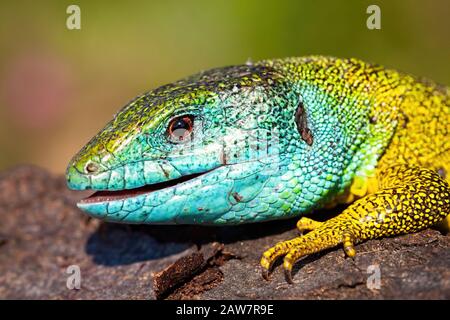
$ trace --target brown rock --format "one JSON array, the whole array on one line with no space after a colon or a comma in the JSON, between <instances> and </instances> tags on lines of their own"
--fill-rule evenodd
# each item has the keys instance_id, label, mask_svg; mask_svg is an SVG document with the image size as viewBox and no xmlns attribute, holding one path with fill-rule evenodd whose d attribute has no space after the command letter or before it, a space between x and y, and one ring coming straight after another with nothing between
<instances>
[{"instance_id":1,"label":"brown rock","mask_svg":"<svg viewBox=\"0 0 450 320\"><path fill-rule=\"evenodd\" d=\"M304 258L294 270L294 285L287 285L279 266L275 270L269 283L261 279L258 263L262 252L277 242L296 236L295 220L279 221L232 227L162 226L136 226L112 224L89 218L76 208L75 203L83 194L66 189L64 180L35 167L21 166L0 174L0 298L65 299L155 299L153 275L181 263L189 257L199 256L203 259L198 268L191 268L177 285L166 288L165 297L173 299L318 299L373 298L377 299L396 298L427 298L450 299L450 238L432 230L394 238L369 241L356 247L358 254L354 260L346 258L339 248ZM72 291L67 288L67 266L79 265L81 274L81 289ZM379 265L381 288L370 290L367 285L371 265ZM213 242L224 244L219 253L210 249Z\"/></svg>"}]
</instances>

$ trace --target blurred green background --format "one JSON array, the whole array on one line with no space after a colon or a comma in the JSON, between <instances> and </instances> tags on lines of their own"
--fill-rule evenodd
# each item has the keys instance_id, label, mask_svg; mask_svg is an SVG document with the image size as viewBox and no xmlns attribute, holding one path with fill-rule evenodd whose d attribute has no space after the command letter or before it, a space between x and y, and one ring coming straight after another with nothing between
<instances>
[{"instance_id":1,"label":"blurred green background","mask_svg":"<svg viewBox=\"0 0 450 320\"><path fill-rule=\"evenodd\" d=\"M449 50L450 0L416 1L322 1L293 0L289 1L235 0L221 1L196 1L18 1L2 2L0 13L0 170L21 163L33 163L62 174L71 156L76 152L129 100L140 93L204 69L266 58L319 54L359 58L430 78L446 85L450 84ZM67 30L66 25L66 7L75 3L81 7L81 30ZM367 30L366 25L366 7L374 3L381 7L381 30Z\"/></svg>"}]
</instances>

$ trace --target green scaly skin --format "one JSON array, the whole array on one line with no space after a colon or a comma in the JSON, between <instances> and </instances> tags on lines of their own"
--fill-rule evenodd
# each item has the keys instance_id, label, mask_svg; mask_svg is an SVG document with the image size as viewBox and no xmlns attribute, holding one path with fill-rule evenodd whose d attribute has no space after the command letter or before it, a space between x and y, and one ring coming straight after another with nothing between
<instances>
[{"instance_id":1,"label":"green scaly skin","mask_svg":"<svg viewBox=\"0 0 450 320\"><path fill-rule=\"evenodd\" d=\"M355 202L349 210L366 199L378 204L379 197L371 198L380 187L392 188L379 173L395 164L404 166L408 163L443 175L450 170L448 165L450 145L448 139L450 114L448 89L380 66L367 64L358 60L313 56L309 57L262 61L257 63L210 70L161 87L139 96L124 107L71 161L67 170L67 181L70 188L78 190L90 189L103 191L78 203L80 208L95 217L109 221L128 223L229 225L287 218L309 213L316 209L341 202ZM304 237L310 237L310 244L301 243L300 253L290 254L300 247L299 241L281 243L266 252L261 263L267 272L276 258L286 255L284 268L288 271L300 256L343 243L348 254L352 255L353 244L370 238L415 231L421 228L402 229L391 222L389 232L372 232L376 226L359 226L362 217L366 219L370 210L365 208L365 212L342 217L321 230L320 223L305 219L298 227L303 230L315 230ZM422 229L443 220L450 211L448 182L431 174L429 180L422 181L424 186L436 180L439 191L436 195L442 202L431 205L434 211L429 223L417 218ZM172 138L169 128L175 120L187 116L193 120L193 129L180 141ZM410 176L418 172L401 166L398 176L405 179L391 182L412 181ZM435 139L430 143L417 142L431 135ZM387 202L383 200L379 207L386 211ZM413 112L428 103L424 112ZM418 124L426 124L418 130L414 131Z\"/></svg>"}]
</instances>

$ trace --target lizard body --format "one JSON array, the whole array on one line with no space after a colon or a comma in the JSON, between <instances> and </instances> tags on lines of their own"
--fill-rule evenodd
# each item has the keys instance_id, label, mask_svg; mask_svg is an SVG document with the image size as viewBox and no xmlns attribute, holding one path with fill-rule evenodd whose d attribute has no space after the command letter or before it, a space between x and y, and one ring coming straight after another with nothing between
<instances>
[{"instance_id":1,"label":"lizard body","mask_svg":"<svg viewBox=\"0 0 450 320\"><path fill-rule=\"evenodd\" d=\"M126 105L103 130L90 141L71 161L66 172L69 188L100 190L96 194L78 203L79 207L93 216L110 221L129 223L182 224L236 224L286 218L310 213L314 210L344 202L351 204L341 214L322 223L303 216L297 225L300 230L310 232L297 238L279 243L264 253L261 262L266 277L274 261L283 255L287 279L291 282L290 271L294 263L302 256L342 244L349 257L355 254L354 244L364 240L419 231L439 223L448 225L450 210L450 105L448 88L397 71L351 59L312 56L301 58L267 60L251 64L209 70L143 94Z\"/></svg>"}]
</instances>

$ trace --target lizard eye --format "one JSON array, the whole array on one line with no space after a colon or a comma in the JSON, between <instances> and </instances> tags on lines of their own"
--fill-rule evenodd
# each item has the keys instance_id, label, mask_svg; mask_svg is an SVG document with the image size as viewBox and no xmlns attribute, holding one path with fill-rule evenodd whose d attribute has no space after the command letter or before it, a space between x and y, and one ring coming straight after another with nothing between
<instances>
[{"instance_id":1,"label":"lizard eye","mask_svg":"<svg viewBox=\"0 0 450 320\"><path fill-rule=\"evenodd\" d=\"M175 143L180 143L184 141L189 139L193 130L194 124L194 117L191 115L185 115L174 118L169 123L167 134L171 141Z\"/></svg>"}]
</instances>

